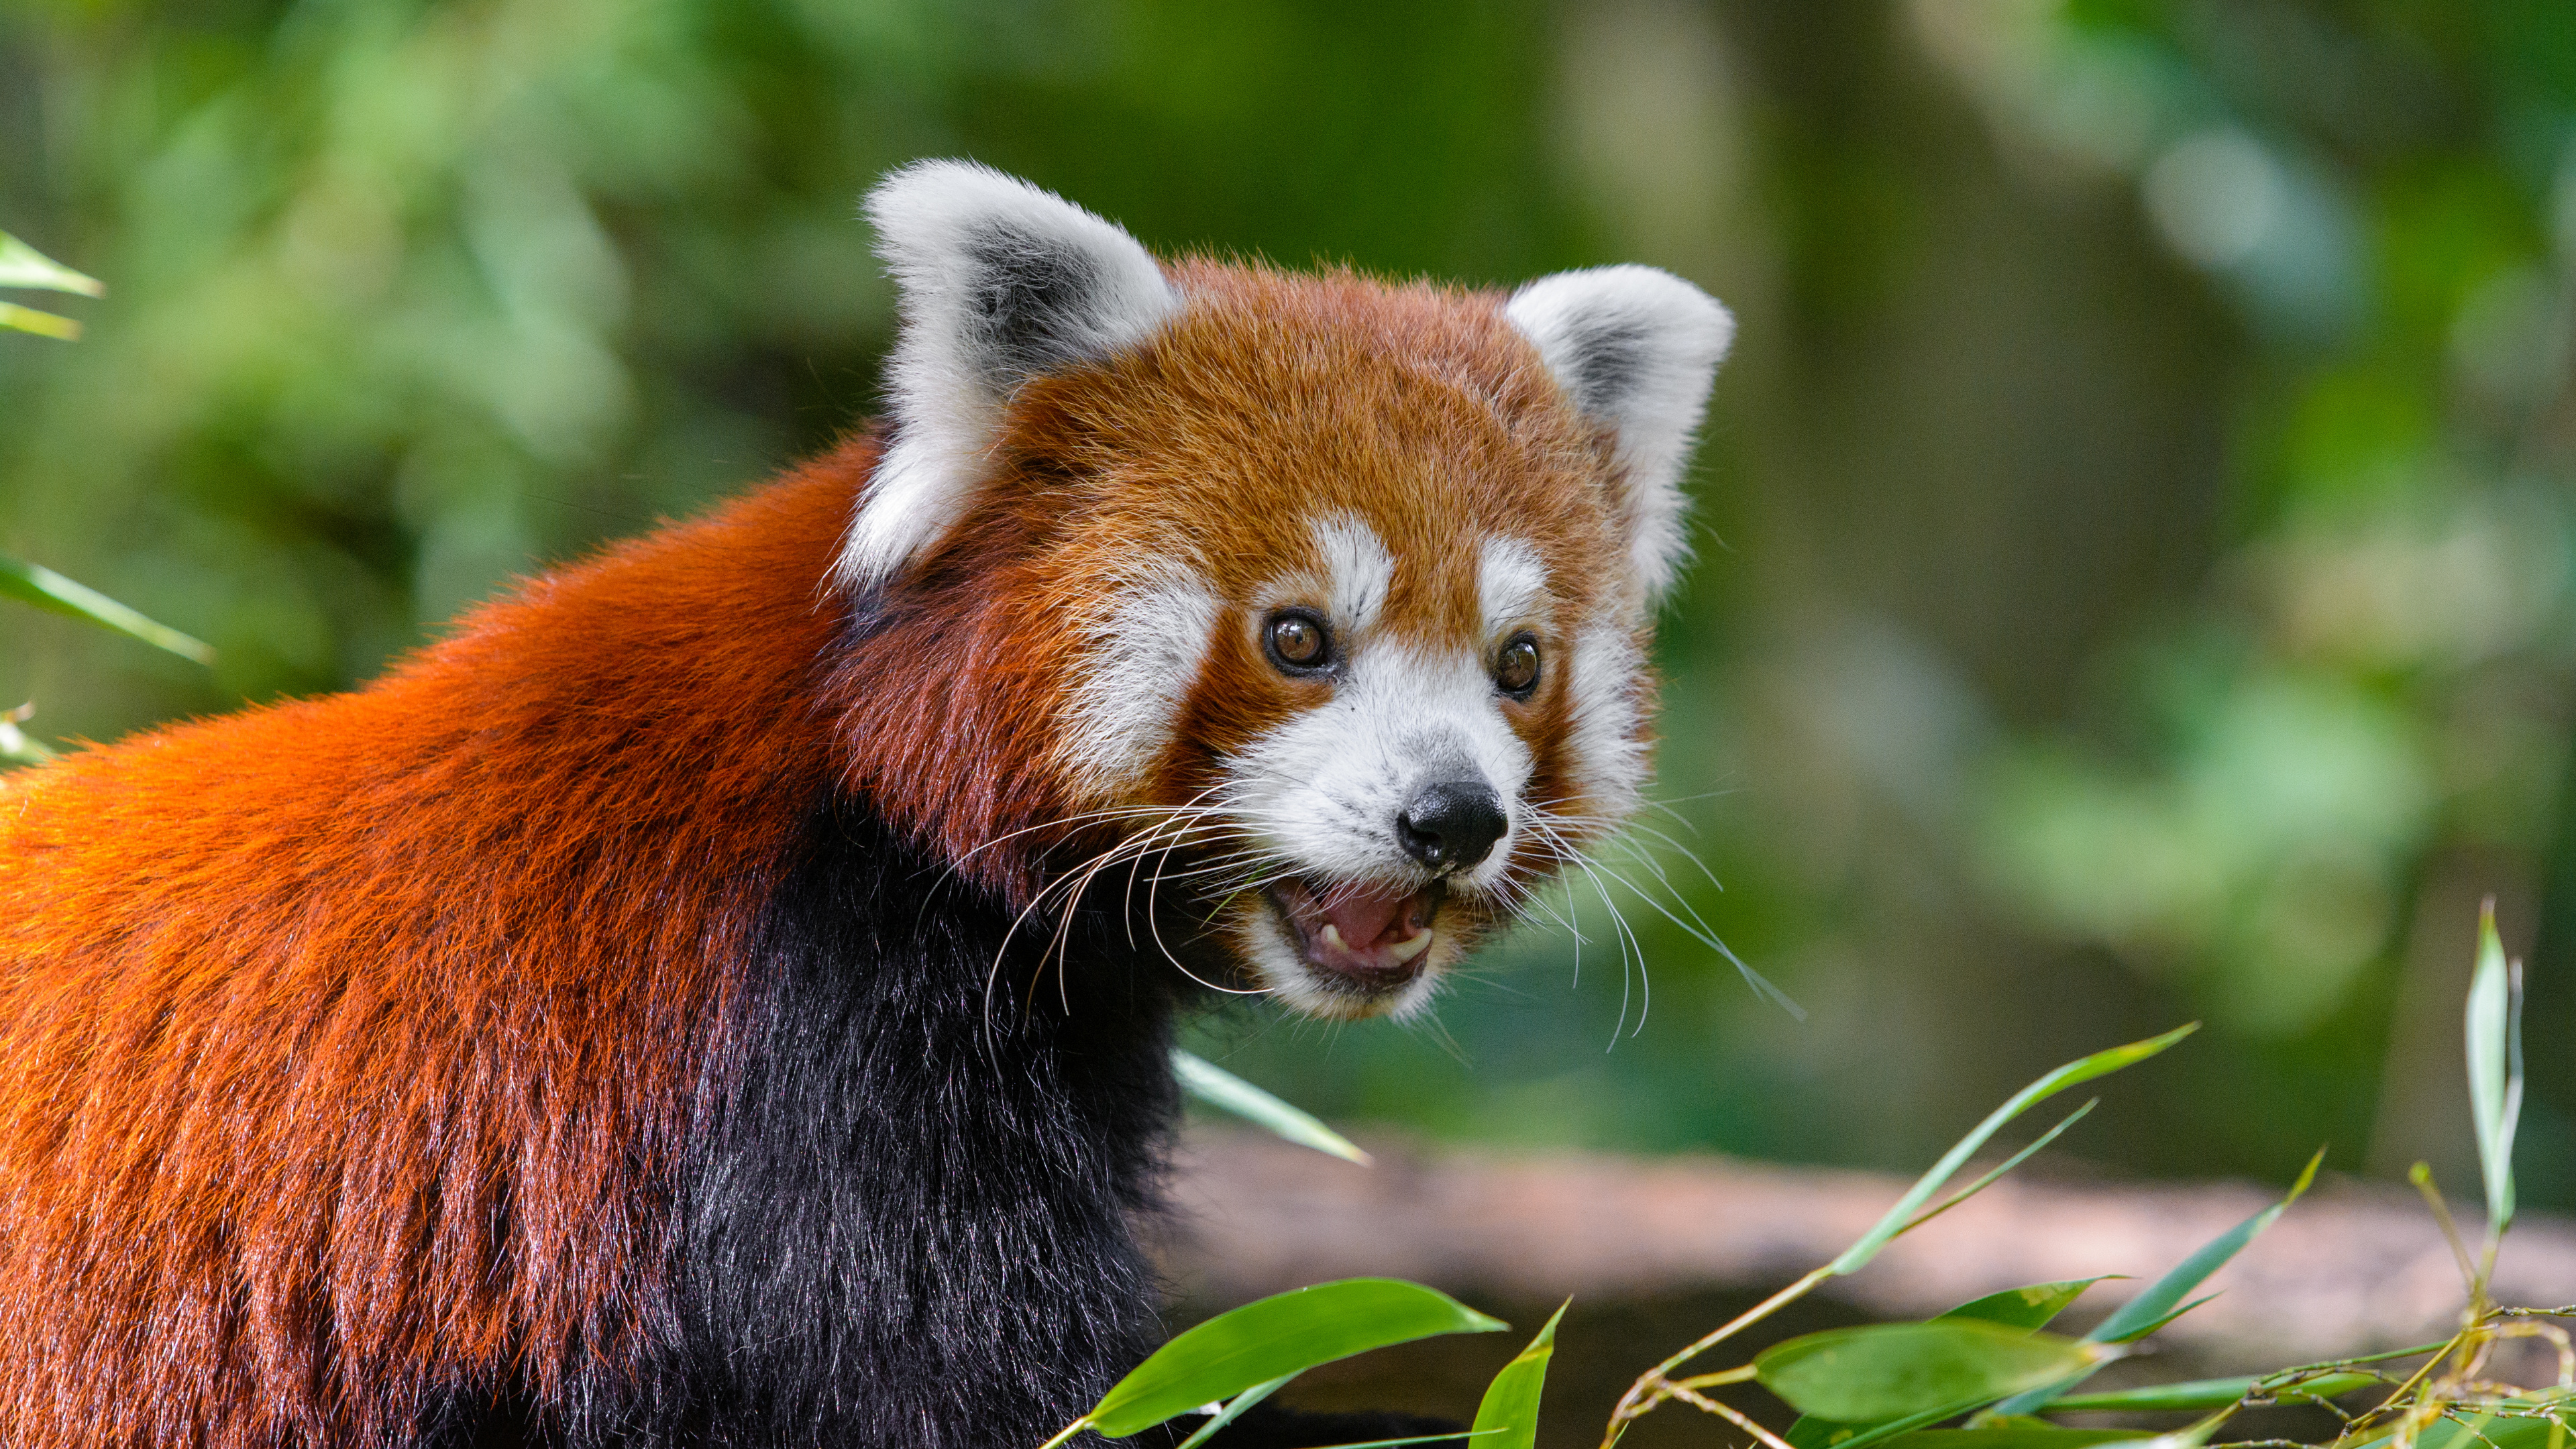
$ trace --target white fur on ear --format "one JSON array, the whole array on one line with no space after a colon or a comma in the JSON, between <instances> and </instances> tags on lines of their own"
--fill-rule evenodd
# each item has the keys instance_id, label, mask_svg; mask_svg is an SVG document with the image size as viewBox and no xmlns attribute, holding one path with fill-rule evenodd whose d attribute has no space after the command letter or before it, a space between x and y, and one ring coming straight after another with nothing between
<instances>
[{"instance_id":1,"label":"white fur on ear","mask_svg":"<svg viewBox=\"0 0 2576 1449\"><path fill-rule=\"evenodd\" d=\"M1715 370L1733 340L1734 320L1722 305L1695 286L1665 271L1636 264L1559 273L1521 286L1505 307L1506 318L1536 346L1547 367L1576 409L1612 429L1631 492L1631 562L1651 601L1670 586L1685 549L1681 521L1685 506L1680 483Z\"/></svg>"},{"instance_id":2,"label":"white fur on ear","mask_svg":"<svg viewBox=\"0 0 2576 1449\"><path fill-rule=\"evenodd\" d=\"M863 497L839 560L838 575L853 589L880 584L954 525L984 477L1004 406L1015 389L1031 377L1136 344L1181 305L1152 256L1126 231L1059 197L975 163L925 160L893 172L868 195L864 210L877 231L879 251L898 288L900 329L887 370L895 433Z\"/></svg>"}]
</instances>

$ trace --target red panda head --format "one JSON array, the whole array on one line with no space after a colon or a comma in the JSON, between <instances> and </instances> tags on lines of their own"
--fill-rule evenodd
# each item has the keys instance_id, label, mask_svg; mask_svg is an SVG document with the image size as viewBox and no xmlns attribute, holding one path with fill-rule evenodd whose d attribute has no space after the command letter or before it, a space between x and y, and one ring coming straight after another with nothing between
<instances>
[{"instance_id":1,"label":"red panda head","mask_svg":"<svg viewBox=\"0 0 2576 1449\"><path fill-rule=\"evenodd\" d=\"M852 775L900 819L938 840L960 869L1033 900L1108 873L1191 902L1199 932L1245 980L1310 1013L1344 1017L1416 1009L1451 965L1636 803L1646 765L1650 615L1683 551L1679 478L1732 322L1715 300L1669 274L1636 266L1557 274L1502 296L1199 261L1161 265L1124 231L1062 200L978 166L936 161L896 172L867 203L901 296L903 326L890 367L892 436L863 494L836 572L868 634L843 677Z\"/></svg>"}]
</instances>

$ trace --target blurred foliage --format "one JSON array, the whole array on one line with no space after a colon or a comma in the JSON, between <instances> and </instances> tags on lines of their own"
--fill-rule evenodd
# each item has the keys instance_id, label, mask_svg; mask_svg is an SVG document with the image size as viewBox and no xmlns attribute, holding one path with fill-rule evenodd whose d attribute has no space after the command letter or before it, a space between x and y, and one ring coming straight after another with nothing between
<instances>
[{"instance_id":1,"label":"blurred foliage","mask_svg":"<svg viewBox=\"0 0 2576 1449\"><path fill-rule=\"evenodd\" d=\"M2207 1045L2149 1072L2066 1143L2127 1170L2287 1173L2325 1136L2342 1166L2461 1168L2457 1035L2417 1029L2465 985L2464 905L2490 890L2535 956L2534 1033L2576 1030L2576 775L2570 772L2571 339L2576 312L2576 11L2547 0L1865 0L1462 4L733 0L225 0L175 11L118 0L17 0L0 11L0 226L111 285L78 347L0 334L0 552L45 562L216 646L205 671L23 610L0 615L0 698L37 700L56 740L357 681L509 578L743 486L867 414L890 316L853 200L875 174L915 155L969 154L1066 192L1166 251L1202 248L1499 284L1560 267L1634 258L1677 269L1730 300L1744 322L1704 449L1702 561L1665 627L1667 812L1605 871L1649 970L1626 958L1587 885L1572 933L1531 934L1474 970L1431 1025L1327 1030L1245 1013L1212 1025L1198 1049L1316 1109L1500 1139L1903 1164L2052 1054L2046 1043L2209 1017ZM2576 1202L2576 1085L2542 1072L2525 1128L2528 1199ZM1645 897L1686 904L1811 1011L1803 1025L1762 1000Z\"/></svg>"}]
</instances>

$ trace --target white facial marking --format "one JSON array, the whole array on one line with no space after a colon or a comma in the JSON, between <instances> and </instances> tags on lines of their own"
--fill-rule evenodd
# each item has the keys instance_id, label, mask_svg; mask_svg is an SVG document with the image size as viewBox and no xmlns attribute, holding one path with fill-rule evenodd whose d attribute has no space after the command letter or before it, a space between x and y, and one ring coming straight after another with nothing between
<instances>
[{"instance_id":1,"label":"white facial marking","mask_svg":"<svg viewBox=\"0 0 2576 1449\"><path fill-rule=\"evenodd\" d=\"M1547 574L1537 549L1524 540L1508 537L1488 539L1482 546L1479 562L1478 589L1481 614L1487 637L1495 637L1512 624L1543 622Z\"/></svg>"},{"instance_id":2,"label":"white facial marking","mask_svg":"<svg viewBox=\"0 0 2576 1449\"><path fill-rule=\"evenodd\" d=\"M1218 598L1192 574L1176 565L1143 568L1110 589L1111 604L1092 633L1093 652L1086 676L1069 697L1068 763L1074 774L1105 796L1142 776L1169 743L1174 720L1201 668L1221 608Z\"/></svg>"},{"instance_id":3,"label":"white facial marking","mask_svg":"<svg viewBox=\"0 0 2576 1449\"><path fill-rule=\"evenodd\" d=\"M1476 654L1465 649L1433 651L1387 640L1355 651L1331 699L1286 721L1247 745L1231 763L1227 794L1235 816L1256 837L1318 883L1428 879L1428 872L1404 851L1394 822L1416 790L1437 776L1478 775L1501 798L1512 827L1480 864L1455 878L1467 888L1489 888L1505 874L1518 834L1520 800L1533 766L1529 750L1504 720L1492 682Z\"/></svg>"},{"instance_id":4,"label":"white facial marking","mask_svg":"<svg viewBox=\"0 0 2576 1449\"><path fill-rule=\"evenodd\" d=\"M1382 541L1366 522L1352 514L1336 513L1317 520L1313 526L1317 550L1324 564L1334 620L1351 633L1362 633L1373 627L1385 604L1391 585L1395 563Z\"/></svg>"},{"instance_id":5,"label":"white facial marking","mask_svg":"<svg viewBox=\"0 0 2576 1449\"><path fill-rule=\"evenodd\" d=\"M1643 665L1633 632L1621 623L1604 620L1588 625L1575 639L1571 664L1569 754L1584 813L1595 817L1622 818L1635 808L1648 771L1647 751L1637 738L1640 705L1636 695Z\"/></svg>"}]
</instances>

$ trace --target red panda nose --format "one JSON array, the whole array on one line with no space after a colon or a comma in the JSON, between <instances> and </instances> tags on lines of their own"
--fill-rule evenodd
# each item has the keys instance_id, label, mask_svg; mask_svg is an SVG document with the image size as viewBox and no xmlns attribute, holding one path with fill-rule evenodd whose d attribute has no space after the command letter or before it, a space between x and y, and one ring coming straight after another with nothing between
<instances>
[{"instance_id":1,"label":"red panda nose","mask_svg":"<svg viewBox=\"0 0 2576 1449\"><path fill-rule=\"evenodd\" d=\"M1422 864L1446 871L1468 870L1485 859L1509 826L1497 793L1480 779L1435 781L1420 788L1396 819L1397 835L1407 853Z\"/></svg>"}]
</instances>

